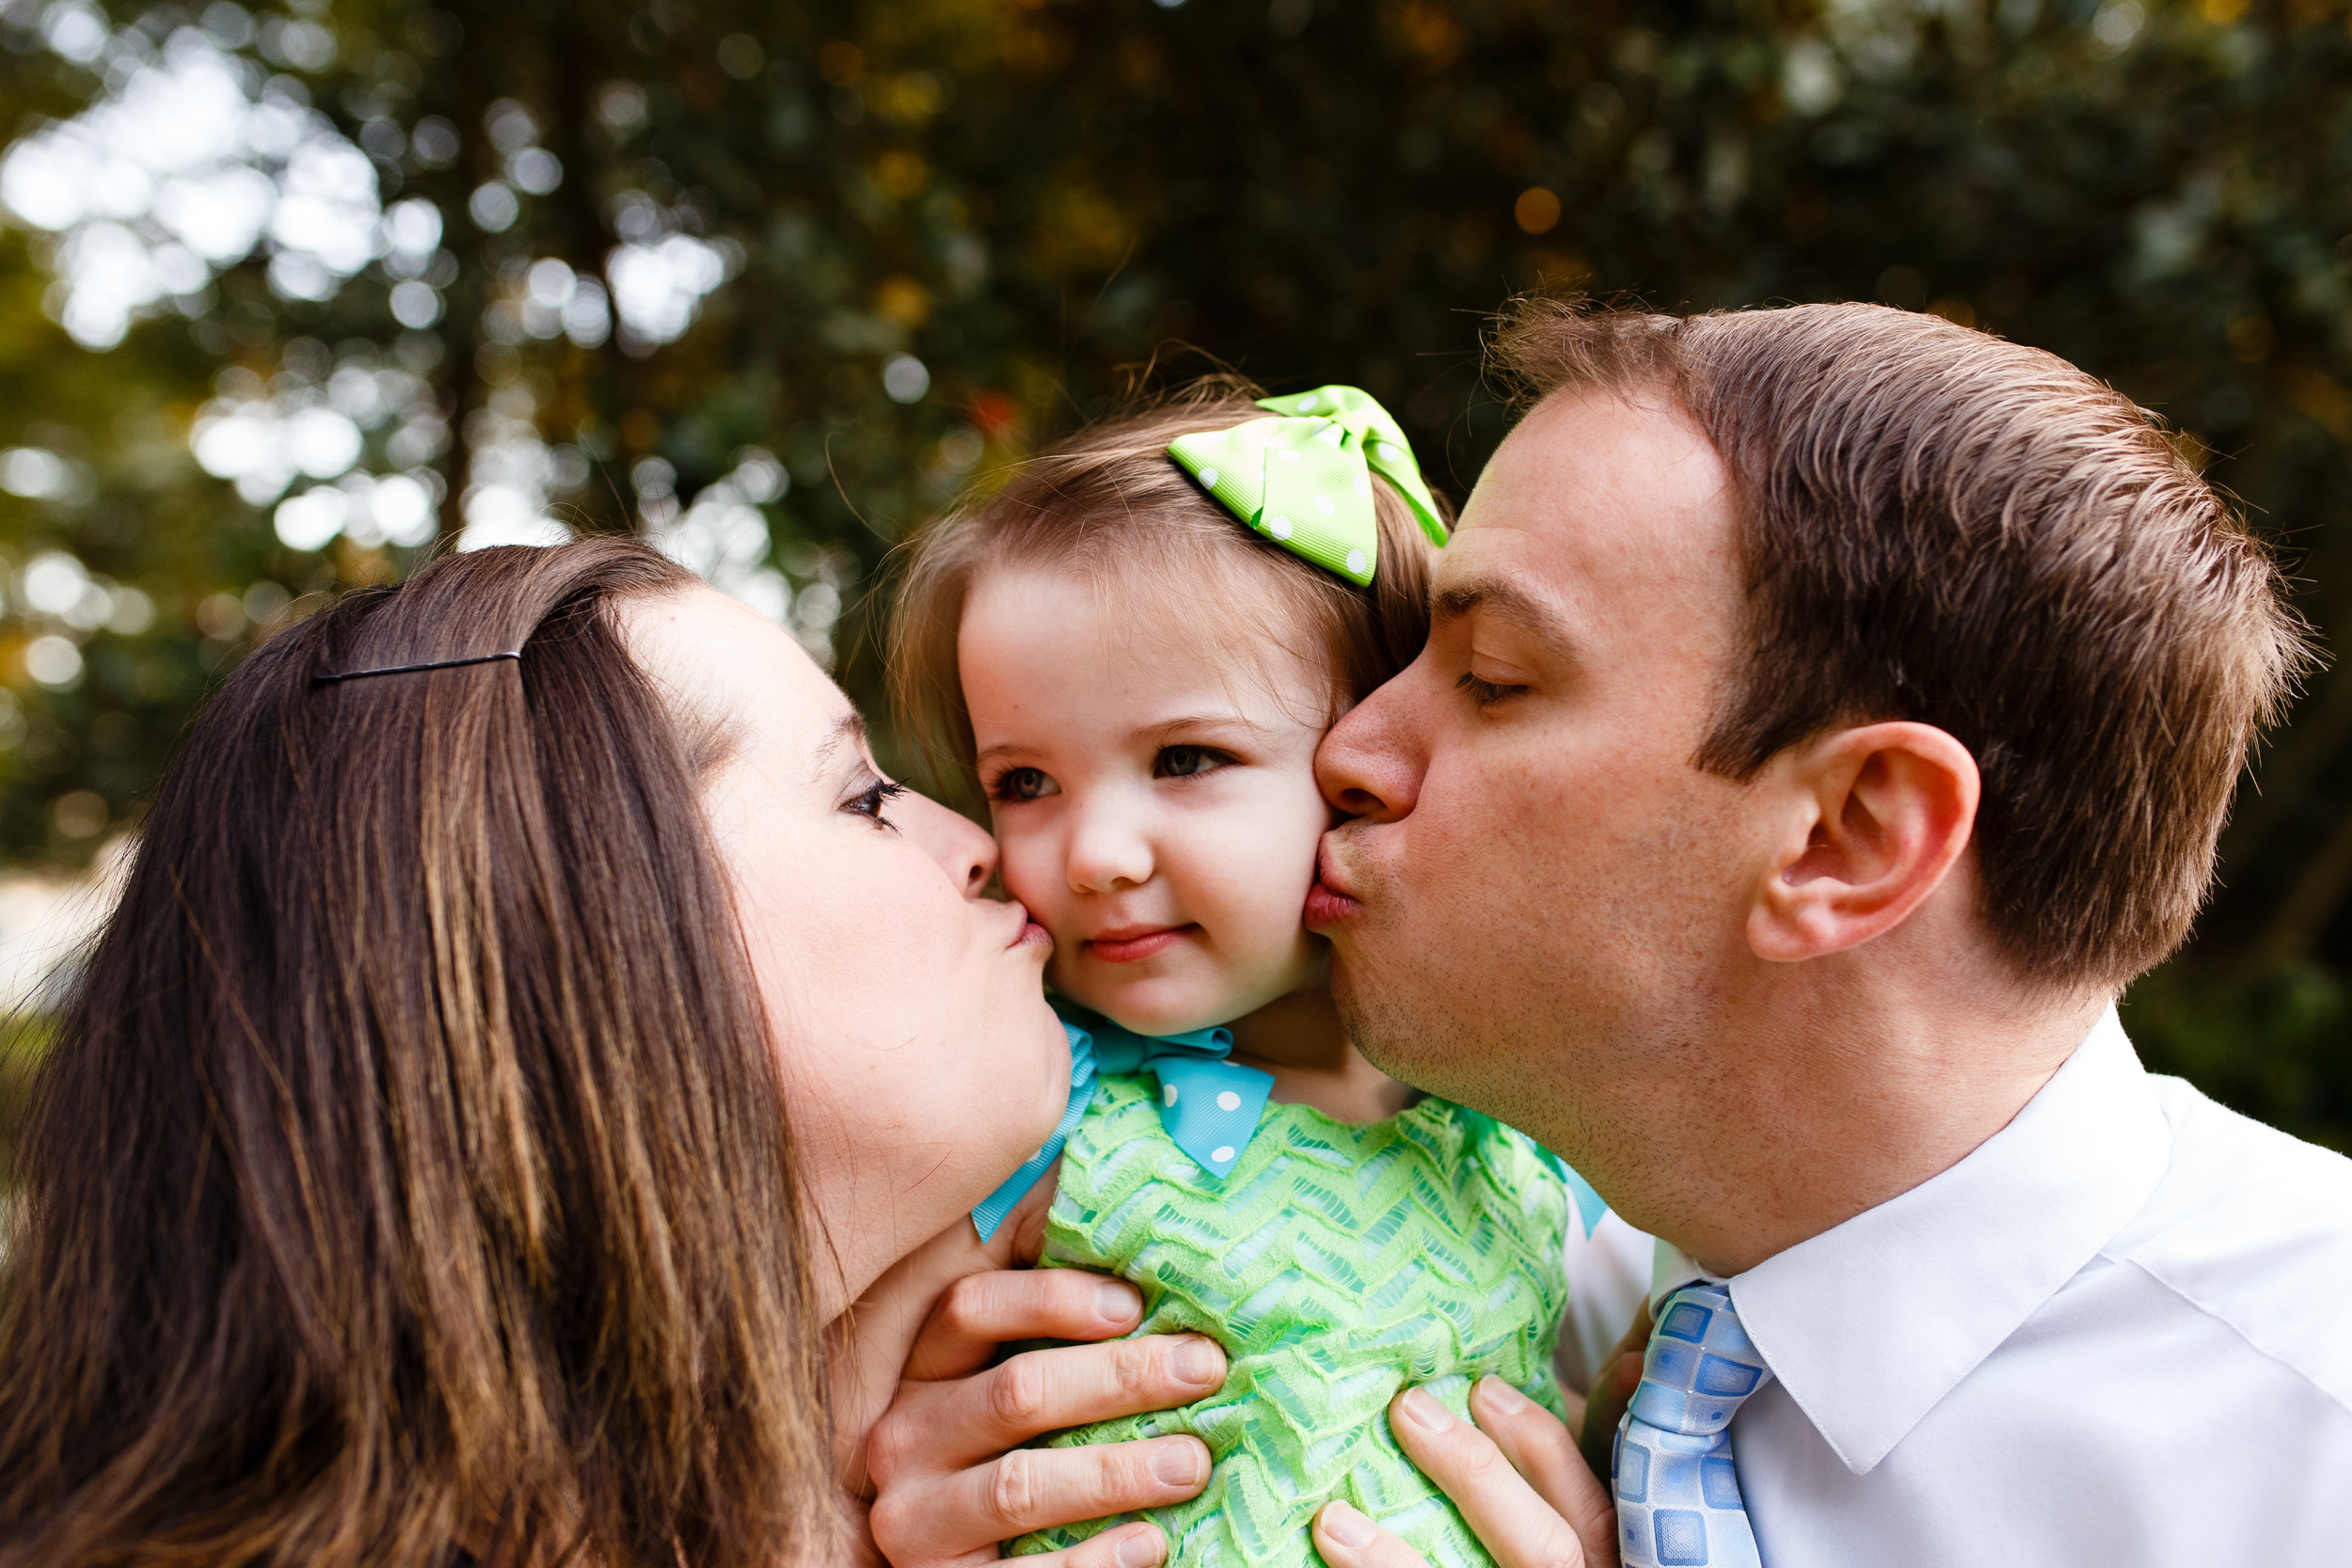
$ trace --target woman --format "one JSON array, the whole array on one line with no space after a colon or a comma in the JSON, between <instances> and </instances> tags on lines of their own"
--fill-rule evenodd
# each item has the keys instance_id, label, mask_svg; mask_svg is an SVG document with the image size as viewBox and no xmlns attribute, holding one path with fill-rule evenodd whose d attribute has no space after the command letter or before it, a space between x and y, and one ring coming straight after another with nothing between
<instances>
[{"instance_id":1,"label":"woman","mask_svg":"<svg viewBox=\"0 0 2352 1568\"><path fill-rule=\"evenodd\" d=\"M1066 1101L1069 1052L1039 983L1049 942L1019 907L982 898L993 850L980 831L881 777L848 703L783 634L631 542L447 558L398 589L360 591L256 649L200 718L159 790L130 879L52 1045L23 1161L22 1202L0 1292L0 1562L766 1564L835 1550L824 1328L921 1243L946 1230L1040 1145Z\"/></svg>"}]
</instances>

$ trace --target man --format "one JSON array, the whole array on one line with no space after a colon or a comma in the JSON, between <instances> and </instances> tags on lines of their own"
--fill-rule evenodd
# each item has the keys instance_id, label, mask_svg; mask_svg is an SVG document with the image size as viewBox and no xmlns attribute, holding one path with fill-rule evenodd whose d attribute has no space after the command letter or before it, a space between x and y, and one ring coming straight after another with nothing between
<instances>
[{"instance_id":1,"label":"man","mask_svg":"<svg viewBox=\"0 0 2352 1568\"><path fill-rule=\"evenodd\" d=\"M1365 1053L1395 1075L1516 1123L1567 1157L1627 1220L1661 1239L1650 1368L1618 1467L1616 1544L1629 1561L2210 1563L2339 1561L2352 1544L2352 1164L2254 1125L2138 1067L2112 1007L2121 987L2179 944L2211 879L2214 844L2248 749L2306 657L2270 561L2131 404L2060 361L1922 316L1856 306L1673 319L1534 302L1518 308L1496 346L1530 408L1484 475L1439 567L1437 626L1423 657L1335 728L1320 758L1327 793L1350 818L1329 835L1310 920L1333 939L1342 1006ZM1419 1425L1409 1393L1391 1419L1506 1563L1606 1556L1599 1497L1559 1469L1559 1439L1492 1403L1479 1408L1517 1472L1471 1428ZM1409 1560L1358 1515L1329 1508L1317 1536L1334 1568ZM1112 1451L1055 1481L1141 1502Z\"/></svg>"}]
</instances>

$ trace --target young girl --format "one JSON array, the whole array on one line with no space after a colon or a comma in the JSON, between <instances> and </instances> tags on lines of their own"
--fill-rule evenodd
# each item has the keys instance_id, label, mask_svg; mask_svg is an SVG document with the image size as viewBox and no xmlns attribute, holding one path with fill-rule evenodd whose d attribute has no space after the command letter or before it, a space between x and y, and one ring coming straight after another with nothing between
<instances>
[{"instance_id":1,"label":"young girl","mask_svg":"<svg viewBox=\"0 0 2352 1568\"><path fill-rule=\"evenodd\" d=\"M1116 1273L1142 1288L1146 1333L1200 1332L1225 1346L1232 1372L1220 1393L1191 1407L1065 1433L1059 1445L1193 1432L1219 1462L1200 1497L1157 1513L1176 1562L1314 1565L1309 1523L1323 1502L1343 1497L1439 1564L1488 1561L1460 1516L1395 1446L1384 1407L1407 1382L1424 1385L1460 1414L1472 1381L1489 1373L1556 1407L1549 1355L1565 1298L1559 1243L1574 1201L1565 1166L1516 1132L1387 1078L1345 1037L1327 986L1327 946L1300 924L1329 813L1312 776L1317 742L1345 708L1415 657L1425 637L1431 562L1446 529L1394 421L1360 390L1337 387L1260 402L1214 383L1180 399L1097 425L1023 465L1001 490L956 510L915 546L895 638L893 673L903 716L989 804L1008 890L1054 938L1049 977L1076 1056L1070 1112L1056 1138L974 1216L982 1236L1042 1213L1042 1262ZM1017 1541L1015 1553L1057 1549L1117 1520Z\"/></svg>"}]
</instances>

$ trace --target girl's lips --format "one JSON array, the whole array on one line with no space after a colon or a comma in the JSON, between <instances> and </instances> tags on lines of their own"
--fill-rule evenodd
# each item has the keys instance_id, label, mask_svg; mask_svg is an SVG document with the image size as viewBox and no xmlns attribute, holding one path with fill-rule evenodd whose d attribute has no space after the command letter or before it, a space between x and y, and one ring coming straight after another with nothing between
<instances>
[{"instance_id":1,"label":"girl's lips","mask_svg":"<svg viewBox=\"0 0 2352 1568\"><path fill-rule=\"evenodd\" d=\"M1303 924L1311 929L1319 929L1346 920L1361 911L1362 904L1353 897L1331 888L1319 876L1308 893L1303 912Z\"/></svg>"},{"instance_id":2,"label":"girl's lips","mask_svg":"<svg viewBox=\"0 0 2352 1568\"><path fill-rule=\"evenodd\" d=\"M1183 927L1127 932L1115 937L1105 936L1089 940L1084 944L1090 955L1104 961L1115 963L1139 961L1163 952L1192 927Z\"/></svg>"}]
</instances>

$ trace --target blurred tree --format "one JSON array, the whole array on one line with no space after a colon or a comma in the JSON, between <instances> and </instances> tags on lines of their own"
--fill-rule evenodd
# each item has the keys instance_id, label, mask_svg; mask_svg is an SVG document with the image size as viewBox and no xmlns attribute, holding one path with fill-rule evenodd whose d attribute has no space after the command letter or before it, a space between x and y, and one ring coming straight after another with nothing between
<instances>
[{"instance_id":1,"label":"blurred tree","mask_svg":"<svg viewBox=\"0 0 2352 1568\"><path fill-rule=\"evenodd\" d=\"M0 846L16 858L73 859L131 816L206 682L289 600L404 572L427 549L591 528L643 528L872 689L869 584L895 541L970 478L1106 404L1143 362L1200 367L1189 343L1278 386L1355 379L1401 408L1438 482L1466 490L1502 426L1475 376L1479 319L1511 290L1548 281L1698 308L1785 300L1880 298L2051 347L2153 406L2298 562L2305 611L2325 630L2349 610L2352 300L2352 42L2342 0L891 0L777 7L722 0L464 6L294 0L285 8L8 0L0 11L0 92L16 137L0 165L0 533L8 594L0 647ZM2352 1144L2352 678L2327 676L2303 704L2226 844L2226 888L2194 949L2135 991L2128 1019L2149 1055L2295 1132Z\"/></svg>"}]
</instances>

